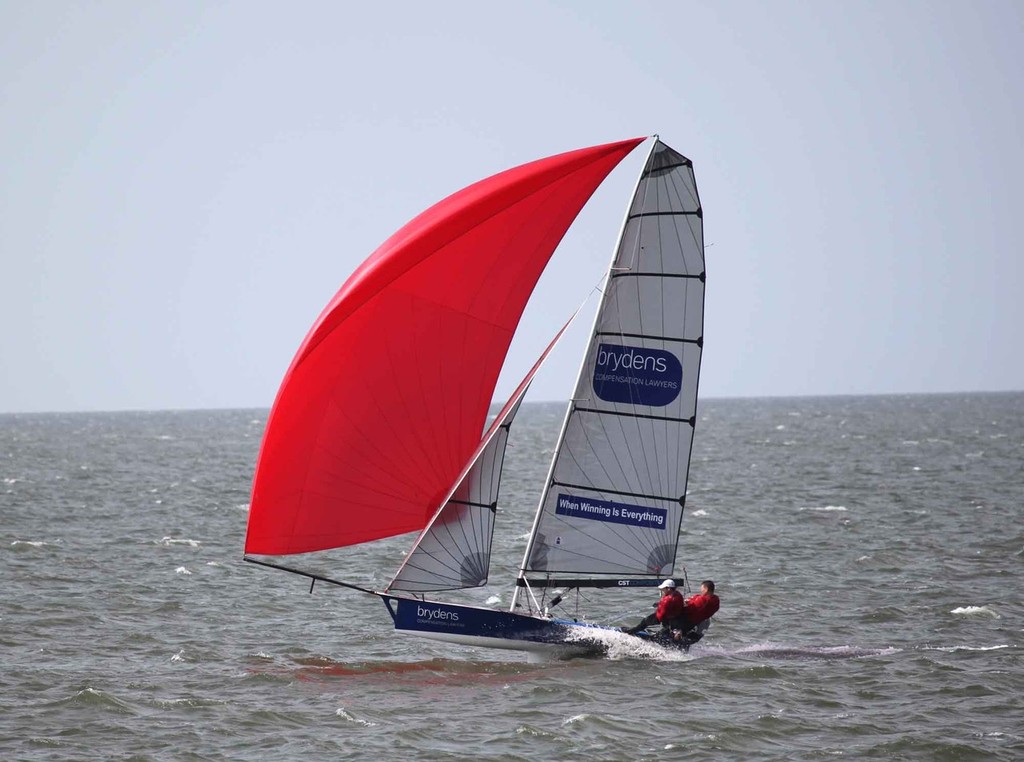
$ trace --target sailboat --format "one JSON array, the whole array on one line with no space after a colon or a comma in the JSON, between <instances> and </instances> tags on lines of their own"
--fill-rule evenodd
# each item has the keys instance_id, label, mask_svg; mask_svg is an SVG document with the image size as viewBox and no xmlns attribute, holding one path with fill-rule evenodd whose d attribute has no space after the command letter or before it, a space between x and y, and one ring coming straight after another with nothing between
<instances>
[{"instance_id":1,"label":"sailboat","mask_svg":"<svg viewBox=\"0 0 1024 762\"><path fill-rule=\"evenodd\" d=\"M467 645L561 655L588 651L597 641L586 635L618 628L552 613L561 597L585 587L652 588L674 573L693 439L702 348L705 279L702 213L691 161L654 136L598 145L541 159L481 180L437 203L397 231L357 268L314 322L287 371L268 418L256 465L245 546L245 560L318 580L380 597L398 632ZM514 332L535 284L576 216L614 167L645 140L650 146L622 223L592 329L527 541L508 610L441 601L439 593L482 586L488 582L502 467L511 425L536 372L565 329L564 325L488 425L493 393ZM375 590L282 563L281 557L355 545L413 532L419 536L386 587Z\"/></svg>"}]
</instances>

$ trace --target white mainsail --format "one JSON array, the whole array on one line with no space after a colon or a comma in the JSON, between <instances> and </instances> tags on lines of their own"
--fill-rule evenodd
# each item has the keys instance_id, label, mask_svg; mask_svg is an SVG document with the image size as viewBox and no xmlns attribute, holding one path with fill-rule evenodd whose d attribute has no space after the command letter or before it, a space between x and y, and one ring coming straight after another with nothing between
<instances>
[{"instance_id":1,"label":"white mainsail","mask_svg":"<svg viewBox=\"0 0 1024 762\"><path fill-rule=\"evenodd\" d=\"M610 271L594 328L544 490L520 575L526 572L645 575L668 575L674 568L679 529L683 511L695 421L699 370L702 352L705 273L701 207L690 160L656 139L635 191Z\"/></svg>"}]
</instances>

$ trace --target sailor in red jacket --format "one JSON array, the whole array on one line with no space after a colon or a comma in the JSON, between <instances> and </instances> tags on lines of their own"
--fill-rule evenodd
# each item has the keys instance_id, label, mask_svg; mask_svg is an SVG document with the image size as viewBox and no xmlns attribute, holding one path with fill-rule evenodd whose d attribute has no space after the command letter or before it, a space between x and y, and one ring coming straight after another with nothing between
<instances>
[{"instance_id":1,"label":"sailor in red jacket","mask_svg":"<svg viewBox=\"0 0 1024 762\"><path fill-rule=\"evenodd\" d=\"M719 609L719 598L714 593L714 581L706 580L701 583L701 593L684 600L676 587L674 580L666 579L659 585L662 595L655 613L645 617L636 627L625 629L626 633L635 634L641 630L659 623L665 628L683 633L710 619Z\"/></svg>"},{"instance_id":2,"label":"sailor in red jacket","mask_svg":"<svg viewBox=\"0 0 1024 762\"><path fill-rule=\"evenodd\" d=\"M641 630L659 623L666 627L674 627L683 615L685 606L684 598L677 589L674 580L666 579L658 586L662 594L655 613L647 616L637 626L624 630L630 634L635 634Z\"/></svg>"},{"instance_id":3,"label":"sailor in red jacket","mask_svg":"<svg viewBox=\"0 0 1024 762\"><path fill-rule=\"evenodd\" d=\"M711 618L719 609L720 603L718 596L714 594L715 584L712 580L706 580L701 582L701 590L700 594L692 596L685 601L684 608L684 615L687 626L682 628L684 631L700 624Z\"/></svg>"}]
</instances>

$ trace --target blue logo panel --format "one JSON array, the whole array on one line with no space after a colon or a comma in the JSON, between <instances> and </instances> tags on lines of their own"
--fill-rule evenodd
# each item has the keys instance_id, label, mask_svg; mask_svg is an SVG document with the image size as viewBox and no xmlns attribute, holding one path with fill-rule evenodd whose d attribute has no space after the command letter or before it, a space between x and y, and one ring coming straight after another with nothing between
<instances>
[{"instance_id":1,"label":"blue logo panel","mask_svg":"<svg viewBox=\"0 0 1024 762\"><path fill-rule=\"evenodd\" d=\"M666 529L667 512L665 509L637 506L621 503L585 498L559 493L555 511L557 515L642 527Z\"/></svg>"},{"instance_id":2,"label":"blue logo panel","mask_svg":"<svg viewBox=\"0 0 1024 762\"><path fill-rule=\"evenodd\" d=\"M678 357L665 350L607 344L601 343L599 347L594 371L593 388L598 397L606 402L636 404L658 407L669 405L678 397L682 383L682 366Z\"/></svg>"},{"instance_id":3,"label":"blue logo panel","mask_svg":"<svg viewBox=\"0 0 1024 762\"><path fill-rule=\"evenodd\" d=\"M552 620L545 620L513 613L454 604L443 604L434 602L384 597L390 611L392 601L398 610L392 613L397 630L471 637L501 638L537 642L565 642L565 627Z\"/></svg>"}]
</instances>

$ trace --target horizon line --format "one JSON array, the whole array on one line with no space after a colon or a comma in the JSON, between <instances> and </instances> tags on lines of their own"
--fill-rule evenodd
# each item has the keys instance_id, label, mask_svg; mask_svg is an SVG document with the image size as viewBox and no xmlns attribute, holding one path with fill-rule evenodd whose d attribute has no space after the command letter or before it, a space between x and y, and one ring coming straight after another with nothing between
<instances>
[{"instance_id":1,"label":"horizon line","mask_svg":"<svg viewBox=\"0 0 1024 762\"><path fill-rule=\"evenodd\" d=\"M1019 394L1024 393L1024 389L1000 389L996 390L962 390L940 391L890 392L864 392L781 394L719 395L698 398L698 407L703 402L720 401L836 399L842 398L897 397L915 397L968 395L973 396ZM117 414L124 413L168 413L244 411L248 410L269 412L271 405L263 406L191 407L123 408L60 409L54 410L17 410L0 412L0 416L35 415ZM550 400L524 400L523 405L556 404L564 405L568 403L564 398ZM491 407L505 404L499 398L491 401Z\"/></svg>"}]
</instances>

